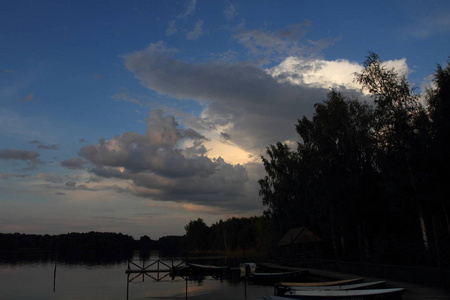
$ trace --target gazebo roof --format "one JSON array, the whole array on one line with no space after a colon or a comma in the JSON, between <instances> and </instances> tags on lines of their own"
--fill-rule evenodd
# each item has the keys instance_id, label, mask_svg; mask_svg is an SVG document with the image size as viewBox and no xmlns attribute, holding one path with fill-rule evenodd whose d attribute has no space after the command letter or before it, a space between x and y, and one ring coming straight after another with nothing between
<instances>
[{"instance_id":1,"label":"gazebo roof","mask_svg":"<svg viewBox=\"0 0 450 300\"><path fill-rule=\"evenodd\" d=\"M283 237L279 242L278 245L281 246L296 244L307 243L316 242L321 240L318 236L306 227L300 227L296 228L291 228Z\"/></svg>"}]
</instances>

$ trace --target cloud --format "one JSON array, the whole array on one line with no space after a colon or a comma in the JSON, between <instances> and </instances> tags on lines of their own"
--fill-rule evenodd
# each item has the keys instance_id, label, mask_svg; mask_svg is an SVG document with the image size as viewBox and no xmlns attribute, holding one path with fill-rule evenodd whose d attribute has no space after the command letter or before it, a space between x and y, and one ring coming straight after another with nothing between
<instances>
[{"instance_id":1,"label":"cloud","mask_svg":"<svg viewBox=\"0 0 450 300\"><path fill-rule=\"evenodd\" d=\"M71 169L84 169L85 165L88 164L88 161L78 157L67 160L61 161L61 166Z\"/></svg>"},{"instance_id":2,"label":"cloud","mask_svg":"<svg viewBox=\"0 0 450 300\"><path fill-rule=\"evenodd\" d=\"M231 165L221 158L212 159L206 156L207 150L203 144L207 139L191 128L181 128L172 116L166 115L160 110L152 110L147 121L147 129L145 134L139 134L135 132L127 132L107 140L101 140L95 145L88 145L81 148L78 154L92 165L90 171L98 177L123 180L129 184L127 188L115 188L117 192L128 192L138 196L154 200L196 204L217 207L229 207L233 204L241 208L260 206L258 202L249 202L245 194L245 187L249 179L245 167L241 165ZM65 162L65 166L73 165L79 167L78 160L73 159Z\"/></svg>"},{"instance_id":3,"label":"cloud","mask_svg":"<svg viewBox=\"0 0 450 300\"><path fill-rule=\"evenodd\" d=\"M118 135L109 140L100 140L97 145L90 145L84 146L78 154L105 171L104 167L113 168L123 168L129 172L141 172L149 170L160 176L177 177L185 177L197 175L201 176L205 176L214 172L215 164L206 157L201 154L205 153L200 141L204 138L193 130L180 130L177 128L178 124L172 116L163 116L163 112L159 110L152 110L150 116L147 120L147 130L145 136L134 132L127 132L122 135ZM178 146L185 139L197 141L191 148L185 149L179 149ZM107 169L113 172L112 174L116 174L117 169Z\"/></svg>"},{"instance_id":4,"label":"cloud","mask_svg":"<svg viewBox=\"0 0 450 300\"><path fill-rule=\"evenodd\" d=\"M181 99L193 99L206 106L201 116L201 124L205 130L214 130L222 126L227 128L223 132L233 137L233 142L247 151L259 153L269 145L281 140L288 140L296 137L294 126L298 118L312 113L314 103L321 102L326 98L327 89L283 82L274 77L261 67L243 63L227 64L193 64L175 59L160 46L151 45L146 49L125 56L125 64L145 86L162 94Z\"/></svg>"},{"instance_id":5,"label":"cloud","mask_svg":"<svg viewBox=\"0 0 450 300\"><path fill-rule=\"evenodd\" d=\"M348 93L350 89L356 90L360 90L361 86L355 81L355 73L360 73L364 68L361 64L343 59L329 61L318 59L308 59L297 57L288 57L276 66L267 70L268 73L281 82L289 82L296 85L306 85L312 87L340 89L347 90ZM401 76L407 77L411 72L408 66L405 58L396 60L390 60L383 62L383 66L388 69L394 69Z\"/></svg>"},{"instance_id":6,"label":"cloud","mask_svg":"<svg viewBox=\"0 0 450 300\"><path fill-rule=\"evenodd\" d=\"M307 30L311 23L310 19L300 23L289 25L282 29L277 31L265 31L253 29L246 29L245 27L241 26L233 36L233 39L248 49L251 54L270 62L275 61L279 61L289 56L295 56L299 57L304 56L314 56L321 51L335 42L334 40L318 40L316 41L303 39L307 35Z\"/></svg>"},{"instance_id":7,"label":"cloud","mask_svg":"<svg viewBox=\"0 0 450 300\"><path fill-rule=\"evenodd\" d=\"M0 159L11 160L19 160L28 162L29 166L29 169L35 169L37 164L40 163L40 158L39 160L40 155L38 152L34 151L19 150L13 149L3 149L5 150L0 150Z\"/></svg>"},{"instance_id":8,"label":"cloud","mask_svg":"<svg viewBox=\"0 0 450 300\"><path fill-rule=\"evenodd\" d=\"M203 20L200 20L196 22L194 29L186 34L186 38L189 40L196 40L201 36L204 34L203 25Z\"/></svg>"},{"instance_id":9,"label":"cloud","mask_svg":"<svg viewBox=\"0 0 450 300\"><path fill-rule=\"evenodd\" d=\"M228 134L223 132L220 133L220 138L226 141L229 141L231 138L232 137Z\"/></svg>"},{"instance_id":10,"label":"cloud","mask_svg":"<svg viewBox=\"0 0 450 300\"><path fill-rule=\"evenodd\" d=\"M189 16L193 14L194 14L196 7L196 0L189 0L185 10L185 11L177 17L182 18L184 18Z\"/></svg>"},{"instance_id":11,"label":"cloud","mask_svg":"<svg viewBox=\"0 0 450 300\"><path fill-rule=\"evenodd\" d=\"M34 140L29 143L31 144L37 144L37 148L39 149L50 150L58 150L60 149L59 145L55 144L50 145L46 145L42 143L38 140Z\"/></svg>"},{"instance_id":12,"label":"cloud","mask_svg":"<svg viewBox=\"0 0 450 300\"><path fill-rule=\"evenodd\" d=\"M16 178L25 178L30 176L26 174L21 174L5 173L0 173L0 179L7 180L5 179Z\"/></svg>"},{"instance_id":13,"label":"cloud","mask_svg":"<svg viewBox=\"0 0 450 300\"><path fill-rule=\"evenodd\" d=\"M197 0L189 0L185 9L183 13L177 15L176 19L172 20L169 21L169 24L166 30L166 35L169 35L167 36L173 35L178 32L176 25L177 20L182 20L187 18L195 13L196 5ZM196 30L200 30L201 32L201 28L197 29L197 24L196 27L192 32L187 35L188 39L195 39L199 37L201 35L199 31L196 32ZM194 37L198 35L196 38ZM202 23L200 26L201 27Z\"/></svg>"},{"instance_id":14,"label":"cloud","mask_svg":"<svg viewBox=\"0 0 450 300\"><path fill-rule=\"evenodd\" d=\"M36 175L36 178L41 179L47 182L52 183L62 183L65 179L65 177L61 175L56 175L45 173L38 173L40 174Z\"/></svg>"},{"instance_id":15,"label":"cloud","mask_svg":"<svg viewBox=\"0 0 450 300\"><path fill-rule=\"evenodd\" d=\"M228 6L225 8L224 13L225 17L229 20L235 19L234 18L237 14L237 10L235 6L231 3L228 3Z\"/></svg>"},{"instance_id":16,"label":"cloud","mask_svg":"<svg viewBox=\"0 0 450 300\"><path fill-rule=\"evenodd\" d=\"M65 186L71 188L75 188L77 184L75 181L67 181L65 184Z\"/></svg>"},{"instance_id":17,"label":"cloud","mask_svg":"<svg viewBox=\"0 0 450 300\"><path fill-rule=\"evenodd\" d=\"M122 87L121 87L119 92L111 96L113 100L118 100L135 103L136 104L142 107L143 105L140 101L134 98L129 95L129 91L126 88Z\"/></svg>"},{"instance_id":18,"label":"cloud","mask_svg":"<svg viewBox=\"0 0 450 300\"><path fill-rule=\"evenodd\" d=\"M275 67L268 69L268 73L283 82L290 82L297 85L305 85L326 88L345 88L360 89L360 85L356 83L354 73L359 72L363 69L363 66L357 63L346 60L340 60L330 61L315 59L307 59L296 57L288 57Z\"/></svg>"},{"instance_id":19,"label":"cloud","mask_svg":"<svg viewBox=\"0 0 450 300\"><path fill-rule=\"evenodd\" d=\"M166 35L172 35L176 33L177 31L176 25L176 21L175 20L171 20L170 22L169 20L169 25L167 29L166 30Z\"/></svg>"}]
</instances>

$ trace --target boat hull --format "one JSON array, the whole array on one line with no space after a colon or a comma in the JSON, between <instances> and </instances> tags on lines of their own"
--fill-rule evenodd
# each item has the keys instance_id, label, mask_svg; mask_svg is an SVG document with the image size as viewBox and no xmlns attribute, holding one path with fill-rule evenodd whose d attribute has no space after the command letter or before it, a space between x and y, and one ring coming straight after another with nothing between
<instances>
[{"instance_id":1,"label":"boat hull","mask_svg":"<svg viewBox=\"0 0 450 300\"><path fill-rule=\"evenodd\" d=\"M290 291L281 297L282 298L287 299L285 298L308 300L312 299L319 300L339 299L342 300L378 300L397 299L401 299L403 294L404 290L403 288L389 288L391 289L350 290L330 291L326 290L306 291ZM271 300L277 300L272 298Z\"/></svg>"}]
</instances>

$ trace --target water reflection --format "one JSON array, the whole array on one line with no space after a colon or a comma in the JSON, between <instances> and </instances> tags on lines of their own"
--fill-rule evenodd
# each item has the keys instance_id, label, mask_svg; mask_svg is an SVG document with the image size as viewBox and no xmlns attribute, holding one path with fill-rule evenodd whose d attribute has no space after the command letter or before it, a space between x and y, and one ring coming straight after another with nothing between
<instances>
[{"instance_id":1,"label":"water reflection","mask_svg":"<svg viewBox=\"0 0 450 300\"><path fill-rule=\"evenodd\" d=\"M92 255L78 260L66 257L56 257L48 253L39 254L35 253L11 253L7 255L0 255L0 300L37 299L77 299L81 300L100 299L125 300L128 295L128 300L147 299L191 299L197 300L208 299L220 300L225 299L256 299L260 300L262 296L273 293L272 287L246 286L243 281L230 278L204 275L195 277L166 277L158 281L146 276L137 278L132 282L128 282L126 271L129 256L110 259L100 257L96 264ZM149 261L153 259L167 260L167 257L160 257L159 253L155 252L144 256ZM139 260L143 257L138 252L130 257L134 260ZM175 261L182 261L176 257L169 257ZM247 298L244 297L247 290Z\"/></svg>"}]
</instances>

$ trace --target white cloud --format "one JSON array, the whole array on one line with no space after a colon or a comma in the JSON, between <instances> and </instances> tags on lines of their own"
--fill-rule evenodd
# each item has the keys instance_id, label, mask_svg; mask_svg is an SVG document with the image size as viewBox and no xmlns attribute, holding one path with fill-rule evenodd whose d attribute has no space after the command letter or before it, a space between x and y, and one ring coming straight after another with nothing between
<instances>
[{"instance_id":1,"label":"white cloud","mask_svg":"<svg viewBox=\"0 0 450 300\"><path fill-rule=\"evenodd\" d=\"M175 20L171 20L170 22L169 20L169 25L167 29L166 30L166 34L168 35L172 35L176 33L177 31L176 25L176 21Z\"/></svg>"},{"instance_id":2,"label":"white cloud","mask_svg":"<svg viewBox=\"0 0 450 300\"><path fill-rule=\"evenodd\" d=\"M277 78L278 80L290 82L297 85L304 85L315 86L325 88L337 88L342 87L356 89L360 89L360 85L354 82L354 72L360 72L363 68L360 64L344 60L327 61L325 60L311 60L294 57L288 57L278 65L268 70L268 73Z\"/></svg>"},{"instance_id":3,"label":"white cloud","mask_svg":"<svg viewBox=\"0 0 450 300\"><path fill-rule=\"evenodd\" d=\"M225 9L224 12L225 17L230 20L234 19L234 18L237 14L237 10L235 6L231 3L229 3Z\"/></svg>"},{"instance_id":4,"label":"white cloud","mask_svg":"<svg viewBox=\"0 0 450 300\"><path fill-rule=\"evenodd\" d=\"M196 22L194 29L186 34L186 38L189 40L196 40L201 36L204 34L203 25L203 20L200 20Z\"/></svg>"},{"instance_id":5,"label":"white cloud","mask_svg":"<svg viewBox=\"0 0 450 300\"><path fill-rule=\"evenodd\" d=\"M288 57L278 65L269 69L267 72L282 82L289 82L298 85L312 86L330 89L347 89L360 90L361 86L355 81L355 73L360 73L364 68L361 64L343 59L330 61L315 59L305 59L297 57ZM408 76L411 72L406 62L405 57L403 59L384 61L383 66L388 69L394 69L401 76Z\"/></svg>"},{"instance_id":6,"label":"white cloud","mask_svg":"<svg viewBox=\"0 0 450 300\"><path fill-rule=\"evenodd\" d=\"M189 0L187 4L187 6L185 10L182 14L179 15L180 19L182 17L187 17L193 14L194 14L196 7L196 0Z\"/></svg>"}]
</instances>

